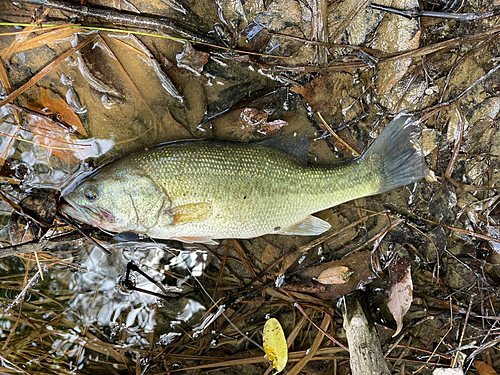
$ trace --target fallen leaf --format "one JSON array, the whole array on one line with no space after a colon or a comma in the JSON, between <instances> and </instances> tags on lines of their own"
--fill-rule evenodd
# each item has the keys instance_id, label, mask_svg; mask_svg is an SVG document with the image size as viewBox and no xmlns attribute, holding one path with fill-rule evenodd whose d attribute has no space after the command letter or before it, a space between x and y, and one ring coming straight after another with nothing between
<instances>
[{"instance_id":1,"label":"fallen leaf","mask_svg":"<svg viewBox=\"0 0 500 375\"><path fill-rule=\"evenodd\" d=\"M321 112L322 114L333 115L342 107L340 101L344 94L345 89L352 88L354 80L351 74L339 72L335 72L323 76L319 76L302 87L295 87L290 90L302 95L311 107L314 112Z\"/></svg>"},{"instance_id":2,"label":"fallen leaf","mask_svg":"<svg viewBox=\"0 0 500 375\"><path fill-rule=\"evenodd\" d=\"M278 320L274 318L270 318L265 324L263 332L263 346L265 350L267 358L272 362L273 368L275 368L278 374L284 369L287 363L288 357L288 349L286 339L282 328Z\"/></svg>"},{"instance_id":3,"label":"fallen leaf","mask_svg":"<svg viewBox=\"0 0 500 375\"><path fill-rule=\"evenodd\" d=\"M30 104L30 108L34 111L39 112L44 116L38 116L34 114L28 114L27 117L29 126L34 136L34 140L40 145L49 148L54 156L64 160L71 164L77 163L79 159L75 155L76 152L81 151L84 144L72 132L76 132L84 136L88 135L78 116L65 100L51 91L40 87L40 96L38 100ZM51 120L50 115L54 115L61 122L69 128L67 129L57 123Z\"/></svg>"},{"instance_id":4,"label":"fallen leaf","mask_svg":"<svg viewBox=\"0 0 500 375\"><path fill-rule=\"evenodd\" d=\"M260 23L251 22L247 26L242 32L241 35L242 37L246 38L246 41L249 46L251 51L258 51L262 49L268 42L271 37L271 35L265 25L263 25Z\"/></svg>"},{"instance_id":5,"label":"fallen leaf","mask_svg":"<svg viewBox=\"0 0 500 375\"><path fill-rule=\"evenodd\" d=\"M12 245L16 245L32 241L34 239L30 224L28 222L25 218L16 212L15 212L10 216L8 227L9 237Z\"/></svg>"},{"instance_id":6,"label":"fallen leaf","mask_svg":"<svg viewBox=\"0 0 500 375\"><path fill-rule=\"evenodd\" d=\"M54 114L63 122L69 126L75 131L84 136L88 135L79 117L68 104L66 101L56 94L49 90L40 87L40 97L39 102L43 108L44 108L49 112L43 112L46 114Z\"/></svg>"},{"instance_id":7,"label":"fallen leaf","mask_svg":"<svg viewBox=\"0 0 500 375\"><path fill-rule=\"evenodd\" d=\"M35 189L37 188L31 190L29 194L19 202L23 212L35 219L50 226L54 221L57 209L58 197L57 191L46 189Z\"/></svg>"},{"instance_id":8,"label":"fallen leaf","mask_svg":"<svg viewBox=\"0 0 500 375\"><path fill-rule=\"evenodd\" d=\"M286 273L287 270L295 263L298 258L302 256L302 253L298 252L294 252L288 256L283 260L282 267L280 272L282 273Z\"/></svg>"},{"instance_id":9,"label":"fallen leaf","mask_svg":"<svg viewBox=\"0 0 500 375\"><path fill-rule=\"evenodd\" d=\"M474 362L474 366L475 366L480 375L497 375L497 373L493 368L493 367L483 361L475 360Z\"/></svg>"},{"instance_id":10,"label":"fallen leaf","mask_svg":"<svg viewBox=\"0 0 500 375\"><path fill-rule=\"evenodd\" d=\"M189 42L185 41L184 44L184 48L182 52L176 55L177 66L181 68L185 68L198 75L200 75L203 70L204 65L208 62L209 57L208 53L196 51Z\"/></svg>"},{"instance_id":11,"label":"fallen leaf","mask_svg":"<svg viewBox=\"0 0 500 375\"><path fill-rule=\"evenodd\" d=\"M336 266L338 267L333 267L326 270L321 273L317 279L318 282L324 284L344 284L348 282L354 273L355 272L345 266Z\"/></svg>"},{"instance_id":12,"label":"fallen leaf","mask_svg":"<svg viewBox=\"0 0 500 375\"><path fill-rule=\"evenodd\" d=\"M313 279L317 279L322 272L330 268L346 266L354 272L347 283L341 284L331 284L327 285L318 283L317 285L323 287L316 291L312 291L316 297L325 300L331 300L350 293L356 290L364 288L364 286L372 281L376 277L371 269L372 261L372 251L361 251L351 254L340 260L336 261L323 263L315 267L305 268L296 274L298 278L303 280L306 285ZM284 288L286 289L286 283Z\"/></svg>"},{"instance_id":13,"label":"fallen leaf","mask_svg":"<svg viewBox=\"0 0 500 375\"><path fill-rule=\"evenodd\" d=\"M270 244L268 244L262 253L261 260L263 265L268 266L274 262L279 258L281 251L277 248Z\"/></svg>"},{"instance_id":14,"label":"fallen leaf","mask_svg":"<svg viewBox=\"0 0 500 375\"><path fill-rule=\"evenodd\" d=\"M238 121L238 125L240 125L242 130L248 130L252 133L259 133L265 135L271 135L275 133L280 130L284 126L290 126L287 122L283 120L275 120L271 122L267 122L269 114L264 111L258 109L252 108L245 108L241 110L240 115Z\"/></svg>"},{"instance_id":15,"label":"fallen leaf","mask_svg":"<svg viewBox=\"0 0 500 375\"><path fill-rule=\"evenodd\" d=\"M403 318L410 308L413 298L413 285L411 275L411 266L409 256L406 250L402 249L396 256L389 268L389 273L391 281L391 288L389 298L388 307L394 318L397 324L397 329L393 336L394 337L399 334L403 326Z\"/></svg>"},{"instance_id":16,"label":"fallen leaf","mask_svg":"<svg viewBox=\"0 0 500 375\"><path fill-rule=\"evenodd\" d=\"M18 205L13 202L9 203L18 211L13 213L10 218L8 227L11 244L15 245L28 242L40 237L45 232L39 224L41 223L51 225L54 220L57 208L57 192L45 189L33 189L27 196L20 201ZM26 220L26 218L18 212L22 212L31 220Z\"/></svg>"}]
</instances>

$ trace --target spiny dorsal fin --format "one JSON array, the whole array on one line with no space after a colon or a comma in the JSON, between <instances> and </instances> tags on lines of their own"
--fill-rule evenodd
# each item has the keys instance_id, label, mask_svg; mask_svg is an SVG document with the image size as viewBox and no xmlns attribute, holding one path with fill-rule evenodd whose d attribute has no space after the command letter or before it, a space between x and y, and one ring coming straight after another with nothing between
<instances>
[{"instance_id":1,"label":"spiny dorsal fin","mask_svg":"<svg viewBox=\"0 0 500 375\"><path fill-rule=\"evenodd\" d=\"M281 150L298 158L307 164L307 158L309 138L307 132L303 131L302 133L294 132L281 135L272 138L258 143L267 147L275 148Z\"/></svg>"}]
</instances>

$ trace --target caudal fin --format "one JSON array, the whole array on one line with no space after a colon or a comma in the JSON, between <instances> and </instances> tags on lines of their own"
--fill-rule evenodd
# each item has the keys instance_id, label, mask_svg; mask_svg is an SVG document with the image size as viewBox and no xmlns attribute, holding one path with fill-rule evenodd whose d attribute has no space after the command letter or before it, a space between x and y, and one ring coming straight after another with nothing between
<instances>
[{"instance_id":1,"label":"caudal fin","mask_svg":"<svg viewBox=\"0 0 500 375\"><path fill-rule=\"evenodd\" d=\"M362 156L363 162L373 163L377 170L380 180L380 188L378 193L382 193L417 181L427 176L429 170L426 164L422 153L420 144L421 140L421 130L418 122L413 118L406 114L398 114L386 127L371 146Z\"/></svg>"}]
</instances>

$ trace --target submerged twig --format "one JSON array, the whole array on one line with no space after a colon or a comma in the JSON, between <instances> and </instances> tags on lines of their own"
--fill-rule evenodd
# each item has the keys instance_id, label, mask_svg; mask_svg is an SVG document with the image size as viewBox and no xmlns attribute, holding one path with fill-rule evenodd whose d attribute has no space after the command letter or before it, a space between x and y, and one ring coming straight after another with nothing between
<instances>
[{"instance_id":1,"label":"submerged twig","mask_svg":"<svg viewBox=\"0 0 500 375\"><path fill-rule=\"evenodd\" d=\"M476 295L477 294L473 293L470 298L470 299L467 311L465 318L465 322L464 323L462 332L459 341L458 345L459 347L463 344L462 343L467 325L470 313L472 307L473 301ZM457 355L453 356L453 359L451 367L454 368L456 363L459 356L459 352Z\"/></svg>"},{"instance_id":2,"label":"submerged twig","mask_svg":"<svg viewBox=\"0 0 500 375\"><path fill-rule=\"evenodd\" d=\"M307 315L303 308L297 303L295 303L295 306L311 324L330 340L349 353L349 349L322 329L322 328L316 325ZM328 314L324 315L327 316Z\"/></svg>"},{"instance_id":3,"label":"submerged twig","mask_svg":"<svg viewBox=\"0 0 500 375\"><path fill-rule=\"evenodd\" d=\"M71 233L49 238L47 238L42 244L39 240L29 242L0 249L0 258L3 258L11 256L17 256L45 250L52 247L57 245L70 243L83 238L80 234L76 232L71 232Z\"/></svg>"},{"instance_id":4,"label":"submerged twig","mask_svg":"<svg viewBox=\"0 0 500 375\"><path fill-rule=\"evenodd\" d=\"M109 257L112 253L94 238L83 231L79 226L74 224L71 220L61 215L60 215L56 218L73 229L77 232L84 238L88 240L94 244L99 248Z\"/></svg>"},{"instance_id":5,"label":"submerged twig","mask_svg":"<svg viewBox=\"0 0 500 375\"><path fill-rule=\"evenodd\" d=\"M496 9L491 11L480 13L455 13L441 12L421 10L417 8L406 10L391 7L383 5L371 3L370 6L372 9L379 10L387 12L396 14L410 19L415 18L426 17L446 19L463 21L470 22L494 16L500 14L500 9Z\"/></svg>"},{"instance_id":6,"label":"submerged twig","mask_svg":"<svg viewBox=\"0 0 500 375\"><path fill-rule=\"evenodd\" d=\"M454 147L451 159L445 173L445 177L451 181L452 179L452 175L454 168L462 143L463 133L465 120L462 112L458 105L456 109L457 110L459 119L456 131L456 138Z\"/></svg>"},{"instance_id":7,"label":"submerged twig","mask_svg":"<svg viewBox=\"0 0 500 375\"><path fill-rule=\"evenodd\" d=\"M151 295L169 301L173 298L167 297L168 292L163 285L152 278L145 272L140 269L137 265L130 261L127 265L126 274L125 278L118 283L124 288L131 291L136 291L142 293ZM131 271L137 272L160 289L164 294L154 292L141 288L137 287L130 277Z\"/></svg>"},{"instance_id":8,"label":"submerged twig","mask_svg":"<svg viewBox=\"0 0 500 375\"><path fill-rule=\"evenodd\" d=\"M169 20L151 17L109 9L105 9L74 4L62 1L54 0L21 0L14 3L22 3L62 10L68 12L73 15L83 17L90 17L94 18L115 24L118 23L128 26L164 31L173 33L185 38L206 43L216 44L214 40L200 35L195 32L182 27ZM13 3L13 0L6 0Z\"/></svg>"},{"instance_id":9,"label":"submerged twig","mask_svg":"<svg viewBox=\"0 0 500 375\"><path fill-rule=\"evenodd\" d=\"M471 85L464 90L459 94L453 98L445 102L440 103L428 108L413 112L409 113L416 116L422 116L420 121L424 121L436 113L444 108L448 107L455 103L467 94L474 88L483 82L492 75L498 70L500 69L500 64L498 64L485 74L478 79Z\"/></svg>"},{"instance_id":10,"label":"submerged twig","mask_svg":"<svg viewBox=\"0 0 500 375\"><path fill-rule=\"evenodd\" d=\"M321 120L324 126L325 126L332 136L333 136L347 148L351 151L351 153L357 157L361 156L360 155L360 153L355 150L341 138L337 135L329 125L324 119L320 112L317 113Z\"/></svg>"}]
</instances>

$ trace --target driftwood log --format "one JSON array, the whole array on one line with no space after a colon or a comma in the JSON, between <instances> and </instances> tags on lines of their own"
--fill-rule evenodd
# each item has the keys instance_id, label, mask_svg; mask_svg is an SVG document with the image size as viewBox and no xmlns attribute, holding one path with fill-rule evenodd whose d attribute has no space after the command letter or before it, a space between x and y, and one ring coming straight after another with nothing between
<instances>
[{"instance_id":1,"label":"driftwood log","mask_svg":"<svg viewBox=\"0 0 500 375\"><path fill-rule=\"evenodd\" d=\"M364 302L363 293L359 292L355 292L345 297L344 320L344 328L346 332L347 339L350 352L350 366L352 375L391 375L389 370L382 351L377 333L369 312L365 310L366 304Z\"/></svg>"}]
</instances>

